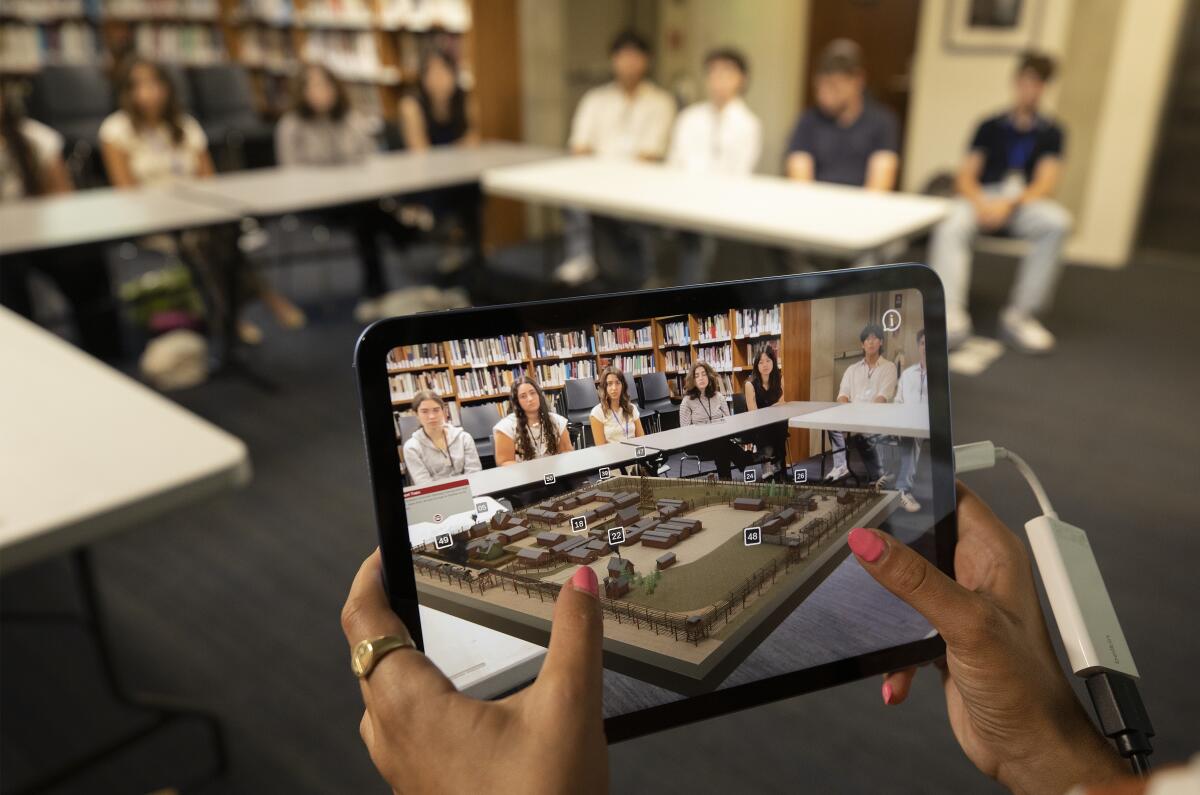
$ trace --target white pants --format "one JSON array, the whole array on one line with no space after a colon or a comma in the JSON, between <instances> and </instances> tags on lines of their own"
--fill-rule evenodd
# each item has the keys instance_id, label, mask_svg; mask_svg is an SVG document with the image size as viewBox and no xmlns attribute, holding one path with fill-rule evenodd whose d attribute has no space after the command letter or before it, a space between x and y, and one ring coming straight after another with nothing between
<instances>
[{"instance_id":1,"label":"white pants","mask_svg":"<svg viewBox=\"0 0 1200 795\"><path fill-rule=\"evenodd\" d=\"M1028 314L1035 314L1047 308L1052 297L1061 268L1061 249L1071 226L1071 215L1057 202L1043 199L1018 206L1005 229L1009 234L1032 243L1020 265L1009 303L1011 307ZM954 201L950 214L933 231L930 254L930 265L943 280L948 305L966 309L971 273L972 244L979 230L974 208L968 200L960 198ZM985 195L999 196L999 189L985 188Z\"/></svg>"}]
</instances>

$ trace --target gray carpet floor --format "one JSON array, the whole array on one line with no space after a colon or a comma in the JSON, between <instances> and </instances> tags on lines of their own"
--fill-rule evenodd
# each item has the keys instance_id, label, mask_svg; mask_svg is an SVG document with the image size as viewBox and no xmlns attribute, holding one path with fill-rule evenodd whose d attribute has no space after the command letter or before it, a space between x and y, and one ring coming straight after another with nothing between
<instances>
[{"instance_id":1,"label":"gray carpet floor","mask_svg":"<svg viewBox=\"0 0 1200 795\"><path fill-rule=\"evenodd\" d=\"M321 287L334 297L315 305L309 328L289 335L272 329L254 364L284 386L280 394L266 394L237 379L220 379L176 396L180 403L247 441L256 473L250 486L135 528L95 545L97 570L124 679L140 688L165 691L205 705L223 718L231 741L232 766L228 776L199 788L203 792L384 792L357 735L361 706L337 616L352 574L375 542L350 357L359 329L348 319L356 276L351 266ZM1156 761L1181 760L1200 746L1200 695L1191 673L1200 661L1196 618L1200 525L1196 496L1200 478L1200 426L1190 410L1200 393L1200 372L1190 351L1200 271L1134 266L1115 272L1069 268L1048 323L1061 339L1058 354L1036 359L1008 353L980 377L953 379L955 441L990 439L1023 453L1042 477L1062 517L1088 530L1144 679L1143 694L1158 731ZM976 773L952 739L935 675L926 671L904 707L884 709L877 680L860 682L617 745L610 750L613 792L989 792L998 789ZM69 625L37 626L5 621L3 632L3 790L9 791L44 767L140 720L105 700L85 637ZM135 792L186 778L207 763L200 733L181 724L138 753L122 754L95 777L62 791ZM5 578L5 610L58 601L69 606L71 591L64 564L51 563ZM1033 514L1036 505L1016 473L1000 468L967 479L1014 528ZM985 333L992 329L1015 267L999 259L980 262L973 292L977 322Z\"/></svg>"}]
</instances>

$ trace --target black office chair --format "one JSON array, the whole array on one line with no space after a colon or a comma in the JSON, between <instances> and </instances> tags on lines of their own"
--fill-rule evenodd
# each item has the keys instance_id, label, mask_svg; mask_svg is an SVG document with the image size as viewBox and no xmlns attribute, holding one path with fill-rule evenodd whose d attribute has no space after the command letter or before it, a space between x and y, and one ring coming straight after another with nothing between
<instances>
[{"instance_id":1,"label":"black office chair","mask_svg":"<svg viewBox=\"0 0 1200 795\"><path fill-rule=\"evenodd\" d=\"M111 85L101 70L92 66L70 65L48 65L34 75L31 82L30 115L58 131L65 139L64 158L77 187L94 187L105 183L103 168L99 158L98 130L103 121L115 107Z\"/></svg>"},{"instance_id":2,"label":"black office chair","mask_svg":"<svg viewBox=\"0 0 1200 795\"><path fill-rule=\"evenodd\" d=\"M585 447L590 436L590 428L589 417L592 408L599 404L599 396L594 379L588 378L566 380L564 393L566 402L566 416L570 427L574 428L579 435L579 443L575 447Z\"/></svg>"},{"instance_id":3,"label":"black office chair","mask_svg":"<svg viewBox=\"0 0 1200 795\"><path fill-rule=\"evenodd\" d=\"M659 372L650 372L639 377L641 399L640 404L646 415L651 416L655 419L656 430L664 430L664 418L675 418L671 427L677 427L679 408L671 399L666 374Z\"/></svg>"},{"instance_id":4,"label":"black office chair","mask_svg":"<svg viewBox=\"0 0 1200 795\"><path fill-rule=\"evenodd\" d=\"M242 66L233 64L220 64L189 69L192 94L196 115L216 151L216 161L227 170L274 164L273 128L261 119L256 107L248 73Z\"/></svg>"},{"instance_id":5,"label":"black office chair","mask_svg":"<svg viewBox=\"0 0 1200 795\"><path fill-rule=\"evenodd\" d=\"M159 64L173 87L179 110L190 115L195 115L193 94L186 68L178 64L172 63Z\"/></svg>"},{"instance_id":6,"label":"black office chair","mask_svg":"<svg viewBox=\"0 0 1200 795\"><path fill-rule=\"evenodd\" d=\"M494 465L494 458L495 452L493 430L495 425L500 418L494 404L476 404L462 407L461 412L462 427L474 440L476 449L485 468ZM491 463L483 463L484 459L491 459Z\"/></svg>"}]
</instances>

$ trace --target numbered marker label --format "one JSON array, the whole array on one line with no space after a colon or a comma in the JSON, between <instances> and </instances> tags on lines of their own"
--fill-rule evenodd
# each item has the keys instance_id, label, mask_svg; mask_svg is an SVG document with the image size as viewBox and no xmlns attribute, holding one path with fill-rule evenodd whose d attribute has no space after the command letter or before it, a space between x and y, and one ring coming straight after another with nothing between
<instances>
[{"instance_id":1,"label":"numbered marker label","mask_svg":"<svg viewBox=\"0 0 1200 795\"><path fill-rule=\"evenodd\" d=\"M744 483L754 483L756 480L757 474L755 470L745 470L744 473Z\"/></svg>"},{"instance_id":2,"label":"numbered marker label","mask_svg":"<svg viewBox=\"0 0 1200 795\"><path fill-rule=\"evenodd\" d=\"M598 471L600 480L608 480L611 476L611 471L609 467L600 467Z\"/></svg>"},{"instance_id":3,"label":"numbered marker label","mask_svg":"<svg viewBox=\"0 0 1200 795\"><path fill-rule=\"evenodd\" d=\"M643 446L639 446L635 448L635 456L639 458L645 457L646 453L646 448Z\"/></svg>"},{"instance_id":4,"label":"numbered marker label","mask_svg":"<svg viewBox=\"0 0 1200 795\"><path fill-rule=\"evenodd\" d=\"M545 474L543 479L545 485L552 485L556 482L555 474L549 473Z\"/></svg>"},{"instance_id":5,"label":"numbered marker label","mask_svg":"<svg viewBox=\"0 0 1200 795\"><path fill-rule=\"evenodd\" d=\"M445 549L451 547L453 543L451 535L448 532L443 534L438 534L435 538L435 548L439 550Z\"/></svg>"},{"instance_id":6,"label":"numbered marker label","mask_svg":"<svg viewBox=\"0 0 1200 795\"><path fill-rule=\"evenodd\" d=\"M760 545L762 542L762 537L761 528L757 527L748 527L744 529L744 542L745 546L749 546Z\"/></svg>"},{"instance_id":7,"label":"numbered marker label","mask_svg":"<svg viewBox=\"0 0 1200 795\"><path fill-rule=\"evenodd\" d=\"M626 539L625 538L624 527L616 527L608 529L608 542L610 546L616 546L624 543Z\"/></svg>"},{"instance_id":8,"label":"numbered marker label","mask_svg":"<svg viewBox=\"0 0 1200 795\"><path fill-rule=\"evenodd\" d=\"M476 513L488 513L488 504L485 502L479 502L481 503L476 503L475 508Z\"/></svg>"},{"instance_id":9,"label":"numbered marker label","mask_svg":"<svg viewBox=\"0 0 1200 795\"><path fill-rule=\"evenodd\" d=\"M585 516L571 517L571 528L573 532L585 532L587 528L587 521Z\"/></svg>"},{"instance_id":10,"label":"numbered marker label","mask_svg":"<svg viewBox=\"0 0 1200 795\"><path fill-rule=\"evenodd\" d=\"M794 471L794 479L795 483L806 483L808 478L807 470L803 468L796 468Z\"/></svg>"}]
</instances>

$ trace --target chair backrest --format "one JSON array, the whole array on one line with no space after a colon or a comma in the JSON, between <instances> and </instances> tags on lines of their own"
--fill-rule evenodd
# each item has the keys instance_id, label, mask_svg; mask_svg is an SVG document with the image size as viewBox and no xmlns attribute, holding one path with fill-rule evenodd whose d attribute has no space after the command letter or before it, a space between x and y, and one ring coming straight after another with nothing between
<instances>
[{"instance_id":1,"label":"chair backrest","mask_svg":"<svg viewBox=\"0 0 1200 795\"><path fill-rule=\"evenodd\" d=\"M420 422L417 416L413 415L401 415L399 419L402 439L401 443L408 440L412 435L420 426Z\"/></svg>"},{"instance_id":2,"label":"chair backrest","mask_svg":"<svg viewBox=\"0 0 1200 795\"><path fill-rule=\"evenodd\" d=\"M495 404L483 404L463 406L461 410L462 427L477 441L489 439L492 437L494 425L499 421L500 417Z\"/></svg>"},{"instance_id":3,"label":"chair backrest","mask_svg":"<svg viewBox=\"0 0 1200 795\"><path fill-rule=\"evenodd\" d=\"M738 392L732 393L732 406L734 414L742 414L748 411L746 400L744 393Z\"/></svg>"},{"instance_id":4,"label":"chair backrest","mask_svg":"<svg viewBox=\"0 0 1200 795\"><path fill-rule=\"evenodd\" d=\"M667 379L665 374L661 372L653 372L642 375L640 378L642 399L643 403L653 401L669 399L670 395Z\"/></svg>"},{"instance_id":5,"label":"chair backrest","mask_svg":"<svg viewBox=\"0 0 1200 795\"><path fill-rule=\"evenodd\" d=\"M94 128L93 133L104 119L115 108L112 87L101 70L92 66L68 65L48 65L33 76L30 102L30 115L70 136L78 130Z\"/></svg>"},{"instance_id":6,"label":"chair backrest","mask_svg":"<svg viewBox=\"0 0 1200 795\"><path fill-rule=\"evenodd\" d=\"M207 123L244 118L250 121L258 121L258 115L248 73L244 67L234 64L220 64L190 69L191 86L196 112L202 121Z\"/></svg>"},{"instance_id":7,"label":"chair backrest","mask_svg":"<svg viewBox=\"0 0 1200 795\"><path fill-rule=\"evenodd\" d=\"M566 381L565 395L566 399L566 407L570 411L588 410L599 403L599 396L594 379L584 378L582 379L571 379Z\"/></svg>"},{"instance_id":8,"label":"chair backrest","mask_svg":"<svg viewBox=\"0 0 1200 795\"><path fill-rule=\"evenodd\" d=\"M635 376L628 372L623 371L623 376L626 383L627 391L631 401L640 406L641 402Z\"/></svg>"},{"instance_id":9,"label":"chair backrest","mask_svg":"<svg viewBox=\"0 0 1200 795\"><path fill-rule=\"evenodd\" d=\"M190 79L185 68L177 64L169 63L162 63L161 67L173 86L179 109L183 112L194 116L193 97Z\"/></svg>"}]
</instances>

